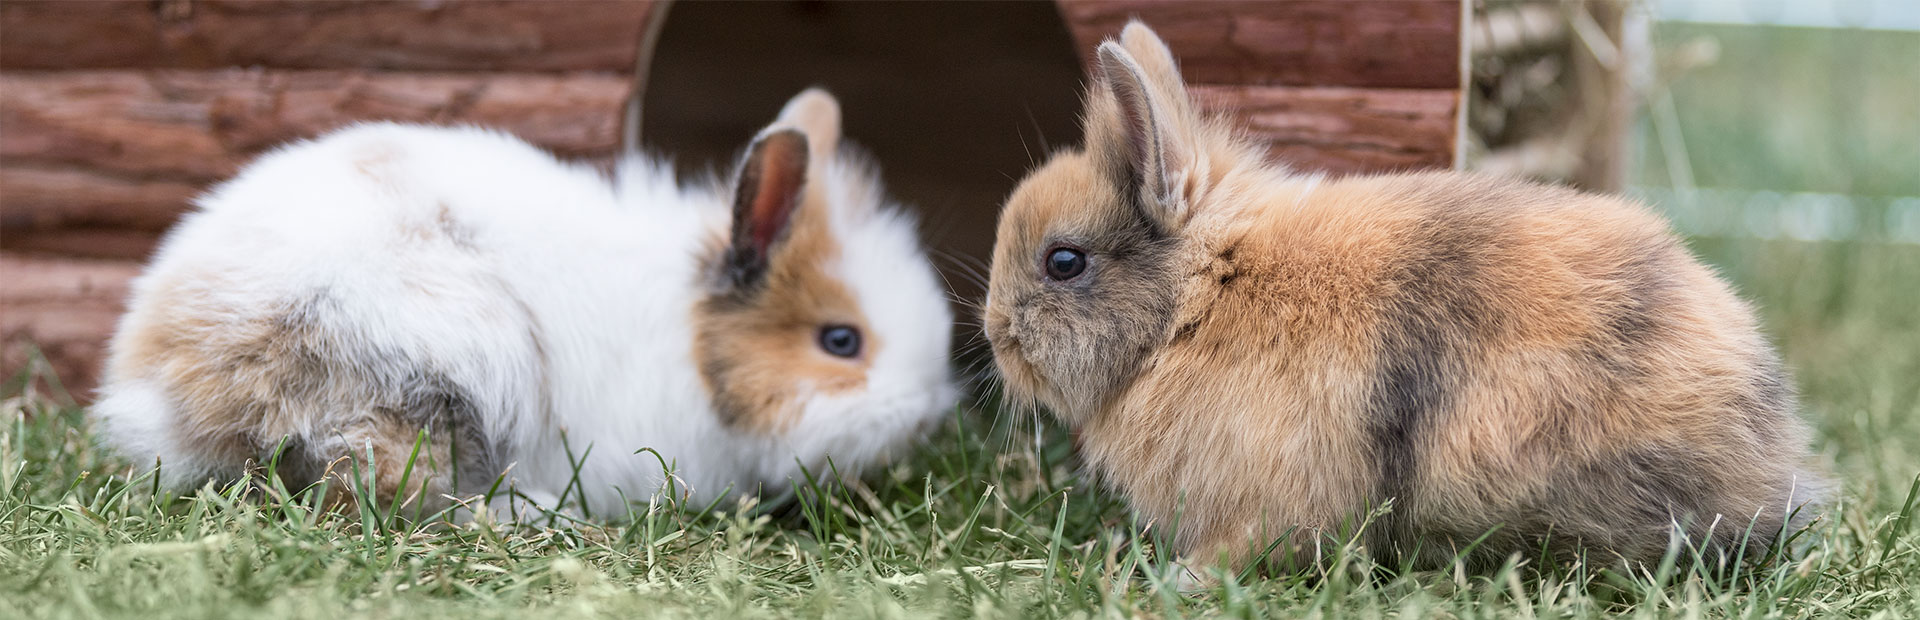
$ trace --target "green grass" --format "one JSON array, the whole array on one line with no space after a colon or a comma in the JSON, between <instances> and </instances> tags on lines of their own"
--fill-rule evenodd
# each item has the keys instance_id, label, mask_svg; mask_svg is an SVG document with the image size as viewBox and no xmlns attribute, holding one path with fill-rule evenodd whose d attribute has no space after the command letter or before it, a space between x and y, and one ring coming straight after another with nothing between
<instances>
[{"instance_id":1,"label":"green grass","mask_svg":"<svg viewBox=\"0 0 1920 620\"><path fill-rule=\"evenodd\" d=\"M1394 574L1350 557L1325 574L1267 579L1232 579L1207 592L1184 596L1169 585L1172 566L1112 497L1086 487L1074 474L1065 437L1009 416L960 412L916 459L814 501L706 512L679 506L635 506L631 525L512 528L327 513L282 490L237 486L168 499L97 448L79 411L17 379L9 387L0 439L0 617L315 617L660 616L1091 616L1560 617L1695 614L1726 617L1920 617L1920 531L1913 526L1912 492L1920 466L1920 289L1920 246L1713 240L1695 245L1756 300L1803 386L1806 414L1819 429L1819 447L1846 486L1837 506L1803 538L1806 549L1790 561L1743 576L1612 574L1580 567L1518 565L1487 575L1441 571Z\"/></svg>"}]
</instances>

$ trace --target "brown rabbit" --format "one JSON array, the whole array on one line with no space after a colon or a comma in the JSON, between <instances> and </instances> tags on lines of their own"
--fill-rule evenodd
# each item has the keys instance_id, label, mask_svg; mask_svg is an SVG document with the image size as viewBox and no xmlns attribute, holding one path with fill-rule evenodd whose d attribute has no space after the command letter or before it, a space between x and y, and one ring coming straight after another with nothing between
<instances>
[{"instance_id":1,"label":"brown rabbit","mask_svg":"<svg viewBox=\"0 0 1920 620\"><path fill-rule=\"evenodd\" d=\"M1536 184L1448 172L1329 178L1292 174L1264 159L1261 148L1194 110L1170 52L1151 30L1136 22L1099 48L1085 115L1086 148L1057 154L1015 189L1000 219L985 319L988 336L1011 395L1043 404L1078 431L1084 462L1157 528L1174 528L1173 541L1186 560L1243 567L1261 549L1288 563L1313 563L1338 536L1391 502L1359 539L1378 560L1421 566L1444 564L1463 551L1477 565L1520 552L1591 550L1631 562L1657 562L1676 540L1714 553L1760 555L1786 530L1801 524L1826 484L1806 468L1808 433L1797 417L1793 390L1747 306L1687 252L1661 219L1629 201Z\"/></svg>"}]
</instances>

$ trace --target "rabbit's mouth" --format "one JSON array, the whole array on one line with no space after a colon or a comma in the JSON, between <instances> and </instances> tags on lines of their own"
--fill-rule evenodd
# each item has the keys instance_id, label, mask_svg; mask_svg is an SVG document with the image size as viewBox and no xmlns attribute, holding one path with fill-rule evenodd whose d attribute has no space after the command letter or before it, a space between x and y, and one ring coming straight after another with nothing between
<instances>
[{"instance_id":1,"label":"rabbit's mouth","mask_svg":"<svg viewBox=\"0 0 1920 620\"><path fill-rule=\"evenodd\" d=\"M999 366L1003 377L1009 381L1024 380L1031 376L1037 377L1037 372L1030 361L1025 359L1022 344L1018 336L1012 334L1011 322L1002 317L993 317L999 320L990 320L985 332L997 366Z\"/></svg>"},{"instance_id":2,"label":"rabbit's mouth","mask_svg":"<svg viewBox=\"0 0 1920 620\"><path fill-rule=\"evenodd\" d=\"M1057 399L1047 397L1051 391L1050 385L1038 366L1027 359L1018 339L1009 337L992 341L995 362L1005 388L1005 397L1028 403L1044 403L1053 405Z\"/></svg>"},{"instance_id":3,"label":"rabbit's mouth","mask_svg":"<svg viewBox=\"0 0 1920 620\"><path fill-rule=\"evenodd\" d=\"M1059 393L1041 370L1042 366L1029 358L1014 317L1024 311L1025 307L1017 306L1011 310L990 307L986 314L985 333L1004 387L1004 397L1029 404L1045 404L1057 411L1060 403Z\"/></svg>"}]
</instances>

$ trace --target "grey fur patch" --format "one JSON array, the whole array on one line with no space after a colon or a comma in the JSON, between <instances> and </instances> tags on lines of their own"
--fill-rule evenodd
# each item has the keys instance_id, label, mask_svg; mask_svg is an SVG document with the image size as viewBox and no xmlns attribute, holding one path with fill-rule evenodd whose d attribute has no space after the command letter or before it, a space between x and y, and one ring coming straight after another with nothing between
<instances>
[{"instance_id":1,"label":"grey fur patch","mask_svg":"<svg viewBox=\"0 0 1920 620\"><path fill-rule=\"evenodd\" d=\"M479 248L475 244L475 233L469 225L457 219L448 205L441 204L437 210L435 223L441 234L452 244L466 251L475 251Z\"/></svg>"},{"instance_id":2,"label":"grey fur patch","mask_svg":"<svg viewBox=\"0 0 1920 620\"><path fill-rule=\"evenodd\" d=\"M403 379L397 387L401 402L400 406L384 413L394 416L408 427L427 430L429 441L448 442L453 463L451 489L465 491L477 484L483 489L506 467L502 455L506 450L504 445L485 436L481 413L467 392L444 375L429 370L418 370Z\"/></svg>"},{"instance_id":3,"label":"grey fur patch","mask_svg":"<svg viewBox=\"0 0 1920 620\"><path fill-rule=\"evenodd\" d=\"M1689 549L1680 550L1682 562L1693 559L1692 551L1699 550L1704 558L1728 557L1743 553L1749 561L1763 557L1784 524L1783 512L1770 507L1757 514L1722 514L1715 509L1722 505L1716 473L1720 465L1704 460L1686 449L1672 446L1641 446L1568 470L1555 479L1544 495L1529 502L1570 542L1598 543L1638 561L1652 561L1665 552L1670 533L1683 534ZM1519 531L1515 534L1544 535L1544 532Z\"/></svg>"},{"instance_id":4,"label":"grey fur patch","mask_svg":"<svg viewBox=\"0 0 1920 620\"><path fill-rule=\"evenodd\" d=\"M750 415L754 409L750 403L742 402L741 398L732 392L724 389L710 389L711 404L717 418L722 425L731 428L739 424ZM730 385L730 377L733 366L729 361L718 357L711 357L701 363L701 371L711 386L723 386ZM714 300L719 303L724 303L728 298L724 296L714 296Z\"/></svg>"},{"instance_id":5,"label":"grey fur patch","mask_svg":"<svg viewBox=\"0 0 1920 620\"><path fill-rule=\"evenodd\" d=\"M1645 241L1633 254L1633 258L1620 267L1614 279L1625 288L1625 299L1604 317L1604 326L1589 345L1586 355L1603 369L1609 381L1629 380L1642 374L1641 359L1646 351L1670 337L1671 333L1664 319L1680 285L1673 274L1689 258L1667 239Z\"/></svg>"},{"instance_id":6,"label":"grey fur patch","mask_svg":"<svg viewBox=\"0 0 1920 620\"><path fill-rule=\"evenodd\" d=\"M1392 500L1396 507L1381 532L1386 535L1403 534L1413 518L1414 478L1419 466L1422 437L1431 432L1472 372L1468 361L1475 344L1489 338L1499 319L1484 297L1480 255L1496 241L1498 224L1468 205L1437 205L1409 242L1416 248L1388 277L1397 294L1383 301L1384 311L1376 346L1379 355L1366 408L1366 417L1379 475L1378 501Z\"/></svg>"}]
</instances>

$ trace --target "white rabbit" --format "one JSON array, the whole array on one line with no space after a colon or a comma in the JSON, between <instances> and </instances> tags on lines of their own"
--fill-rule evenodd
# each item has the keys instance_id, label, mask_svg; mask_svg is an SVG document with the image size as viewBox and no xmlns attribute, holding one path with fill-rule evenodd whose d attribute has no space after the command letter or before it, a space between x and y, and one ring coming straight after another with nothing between
<instances>
[{"instance_id":1,"label":"white rabbit","mask_svg":"<svg viewBox=\"0 0 1920 620\"><path fill-rule=\"evenodd\" d=\"M332 476L336 483L372 464L378 496L437 504L486 492L497 483L545 507L613 517L664 488L663 457L694 502L786 488L803 472L851 474L922 437L957 399L948 364L951 313L909 216L886 202L873 167L839 145L839 104L822 90L797 95L754 142L730 180L682 187L664 163L634 156L621 163L614 183L589 167L566 164L513 137L483 129L374 124L353 127L264 156L210 194L173 230L136 284L112 345L102 397L92 409L109 443L141 467L161 463L160 482L175 489L244 476L247 467L277 455L276 472L294 488ZM427 436L405 489L401 476L423 430Z\"/></svg>"}]
</instances>

